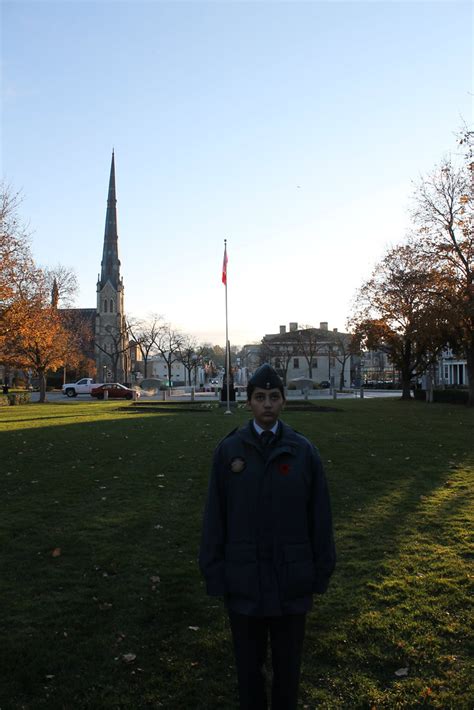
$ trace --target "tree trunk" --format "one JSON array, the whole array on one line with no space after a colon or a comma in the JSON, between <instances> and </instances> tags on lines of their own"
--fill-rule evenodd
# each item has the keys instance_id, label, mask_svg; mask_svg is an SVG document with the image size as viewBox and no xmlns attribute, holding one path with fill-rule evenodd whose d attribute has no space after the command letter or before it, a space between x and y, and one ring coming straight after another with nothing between
<instances>
[{"instance_id":1,"label":"tree trunk","mask_svg":"<svg viewBox=\"0 0 474 710\"><path fill-rule=\"evenodd\" d=\"M38 370L39 384L39 402L43 404L46 400L46 375L44 370Z\"/></svg>"},{"instance_id":2,"label":"tree trunk","mask_svg":"<svg viewBox=\"0 0 474 710\"><path fill-rule=\"evenodd\" d=\"M412 399L411 394L411 379L402 373L402 395L401 399L404 400L410 400Z\"/></svg>"},{"instance_id":3,"label":"tree trunk","mask_svg":"<svg viewBox=\"0 0 474 710\"><path fill-rule=\"evenodd\" d=\"M144 357L144 377L146 380L148 373L148 357Z\"/></svg>"},{"instance_id":4,"label":"tree trunk","mask_svg":"<svg viewBox=\"0 0 474 710\"><path fill-rule=\"evenodd\" d=\"M167 361L168 377L168 387L171 388L171 382L172 374L171 369L172 371L172 364L170 360L168 363Z\"/></svg>"},{"instance_id":5,"label":"tree trunk","mask_svg":"<svg viewBox=\"0 0 474 710\"><path fill-rule=\"evenodd\" d=\"M468 384L468 406L474 407L474 346L467 349L466 358L466 367L469 381Z\"/></svg>"}]
</instances>

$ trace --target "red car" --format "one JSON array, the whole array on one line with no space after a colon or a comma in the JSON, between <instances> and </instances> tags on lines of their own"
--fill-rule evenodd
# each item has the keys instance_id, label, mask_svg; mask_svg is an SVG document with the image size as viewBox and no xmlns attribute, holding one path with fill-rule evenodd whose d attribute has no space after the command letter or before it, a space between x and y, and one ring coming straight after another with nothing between
<instances>
[{"instance_id":1,"label":"red car","mask_svg":"<svg viewBox=\"0 0 474 710\"><path fill-rule=\"evenodd\" d=\"M134 393L135 391L118 383L106 383L92 389L91 396L100 399L104 399L104 393L107 392L110 399L115 398L133 399ZM139 392L137 392L135 396L139 396Z\"/></svg>"}]
</instances>

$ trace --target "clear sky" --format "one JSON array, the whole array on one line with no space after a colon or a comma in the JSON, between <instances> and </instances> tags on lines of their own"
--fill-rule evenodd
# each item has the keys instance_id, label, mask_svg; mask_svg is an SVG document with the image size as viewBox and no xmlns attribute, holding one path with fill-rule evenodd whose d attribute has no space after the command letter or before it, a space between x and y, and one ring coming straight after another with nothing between
<instances>
[{"instance_id":1,"label":"clear sky","mask_svg":"<svg viewBox=\"0 0 474 710\"><path fill-rule=\"evenodd\" d=\"M155 312L200 340L225 344L224 288L220 281L224 238L228 239L229 334L232 345L255 341L290 322L344 328L354 294L388 246L404 239L412 181L431 169L455 144L454 134L464 120L472 121L473 7L470 2L247 2L67 1L2 1L2 174L13 187L23 191L22 215L31 222L33 251L41 266L73 266L80 280L79 307L96 307L96 279L100 269L111 153L115 147L120 252L127 313L139 317Z\"/></svg>"}]
</instances>

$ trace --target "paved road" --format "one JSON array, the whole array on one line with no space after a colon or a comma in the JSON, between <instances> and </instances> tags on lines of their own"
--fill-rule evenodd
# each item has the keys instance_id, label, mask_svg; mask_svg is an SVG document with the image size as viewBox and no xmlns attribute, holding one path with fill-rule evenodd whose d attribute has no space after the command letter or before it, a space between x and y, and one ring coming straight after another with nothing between
<instances>
[{"instance_id":1,"label":"paved road","mask_svg":"<svg viewBox=\"0 0 474 710\"><path fill-rule=\"evenodd\" d=\"M47 392L47 402L59 402L72 405L80 403L86 403L97 404L98 400L88 395L81 395L74 398L65 397L61 392ZM401 390L379 390L365 389L363 397L367 399L384 397L385 398L401 397ZM332 396L328 390L319 390L310 392L308 399L312 401L324 399L332 399ZM214 393L196 393L195 398L195 402L217 402L218 399ZM165 400L168 402L181 402L190 401L190 394L175 394ZM352 392L337 393L337 399L351 399L360 398L359 389ZM292 401L304 400L304 397L300 391L289 391L287 394L287 400ZM162 393L154 395L147 395L143 394L140 401L162 401ZM31 402L38 402L39 398L39 392L33 392L31 395ZM244 402L245 397L239 397L237 401Z\"/></svg>"}]
</instances>

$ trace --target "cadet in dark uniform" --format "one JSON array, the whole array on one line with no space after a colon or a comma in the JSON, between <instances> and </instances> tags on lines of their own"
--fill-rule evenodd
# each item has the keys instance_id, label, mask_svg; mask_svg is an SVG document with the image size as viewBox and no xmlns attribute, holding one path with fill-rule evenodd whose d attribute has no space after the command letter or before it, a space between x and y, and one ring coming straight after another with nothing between
<instances>
[{"instance_id":1,"label":"cadet in dark uniform","mask_svg":"<svg viewBox=\"0 0 474 710\"><path fill-rule=\"evenodd\" d=\"M335 556L329 495L320 458L313 444L278 419L285 402L283 385L275 370L268 365L262 365L250 379L247 389L248 405L255 418L244 427L233 431L220 443L215 451L204 517L199 563L210 595L224 597L231 625L239 686L240 708L244 710L263 710L267 708L264 669L269 635L272 651L273 682L271 707L275 710L296 710L306 614L312 607L312 595L325 593L335 565Z\"/></svg>"}]
</instances>

